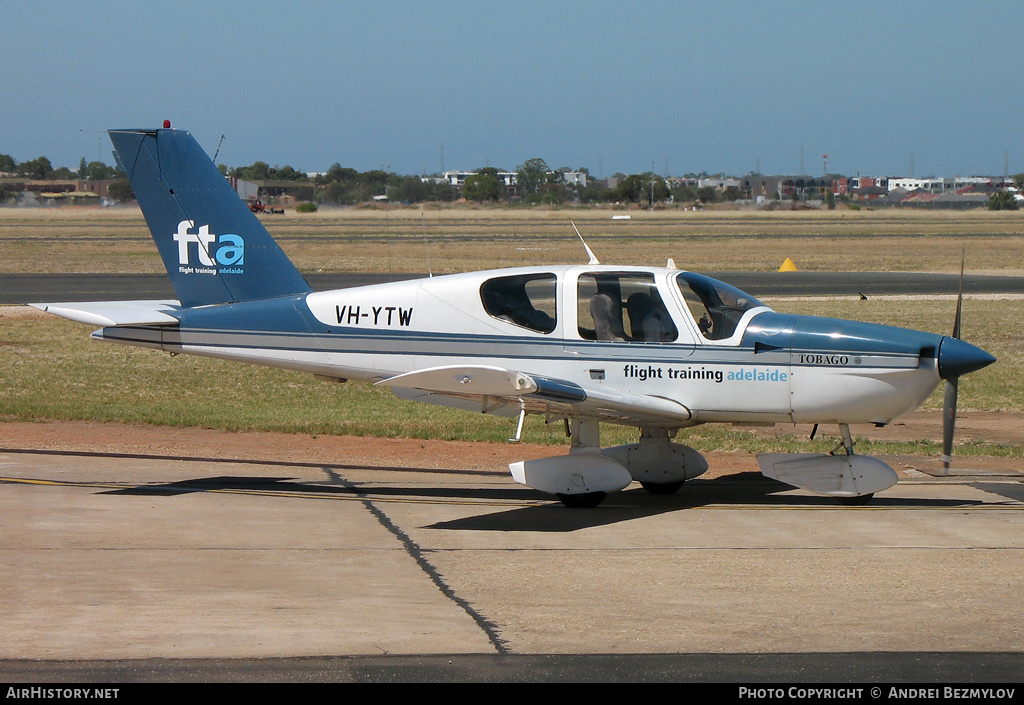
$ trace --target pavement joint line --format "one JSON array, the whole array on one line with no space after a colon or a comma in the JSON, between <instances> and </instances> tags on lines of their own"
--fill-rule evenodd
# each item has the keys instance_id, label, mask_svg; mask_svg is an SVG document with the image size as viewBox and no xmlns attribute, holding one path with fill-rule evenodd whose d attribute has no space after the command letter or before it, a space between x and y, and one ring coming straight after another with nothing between
<instances>
[{"instance_id":1,"label":"pavement joint line","mask_svg":"<svg viewBox=\"0 0 1024 705\"><path fill-rule=\"evenodd\" d=\"M499 655L507 655L511 653L509 646L499 633L499 625L489 620L475 609L468 601L457 594L454 588L448 585L440 571L426 558L426 551L404 531L381 509L376 504L377 500L361 492L357 483L349 481L329 466L324 466L323 470L331 480L350 488L362 497L363 505L386 530L399 541L409 555L445 598L449 600L464 611L483 632Z\"/></svg>"}]
</instances>

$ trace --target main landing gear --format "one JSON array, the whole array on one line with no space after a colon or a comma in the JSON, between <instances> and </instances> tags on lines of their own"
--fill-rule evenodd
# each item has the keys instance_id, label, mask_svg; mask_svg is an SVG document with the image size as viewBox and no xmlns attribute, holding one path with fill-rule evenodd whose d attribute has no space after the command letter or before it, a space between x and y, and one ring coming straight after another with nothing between
<instances>
[{"instance_id":1,"label":"main landing gear","mask_svg":"<svg viewBox=\"0 0 1024 705\"><path fill-rule=\"evenodd\" d=\"M514 479L520 483L555 496L568 508L589 508L598 506L609 493L623 489L636 480L651 494L668 495L678 491L688 479L702 475L709 467L702 455L692 448L671 441L668 429L643 427L638 443L602 449L599 444L599 422L591 419L572 419L567 423L571 440L569 455L518 462L509 466ZM773 453L757 455L763 475L823 495L834 497L844 505L864 505L877 493L896 484L898 476L890 466L877 458L853 454L854 443L848 424L839 424L843 442L828 454Z\"/></svg>"},{"instance_id":2,"label":"main landing gear","mask_svg":"<svg viewBox=\"0 0 1024 705\"><path fill-rule=\"evenodd\" d=\"M568 423L571 442L569 455L513 463L509 466L513 477L517 482L554 495L568 508L586 508L598 506L609 492L620 491L636 479L651 494L671 494L680 489L686 480L704 473L709 468L706 460L694 449L670 441L668 429L643 427L639 443L601 449L599 442L599 421L592 419L571 419Z\"/></svg>"}]
</instances>

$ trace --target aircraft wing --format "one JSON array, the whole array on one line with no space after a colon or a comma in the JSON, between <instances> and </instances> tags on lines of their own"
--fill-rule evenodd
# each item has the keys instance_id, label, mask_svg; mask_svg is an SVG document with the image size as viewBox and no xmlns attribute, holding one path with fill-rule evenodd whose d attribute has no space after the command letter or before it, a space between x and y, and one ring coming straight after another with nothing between
<instances>
[{"instance_id":1,"label":"aircraft wing","mask_svg":"<svg viewBox=\"0 0 1024 705\"><path fill-rule=\"evenodd\" d=\"M555 418L569 416L595 418L605 422L674 427L686 425L691 418L691 411L679 402L663 397L628 393L593 385L585 386L572 382L499 367L481 366L450 366L423 369L391 377L376 383L390 386L402 398L510 416L518 414L521 409Z\"/></svg>"},{"instance_id":2,"label":"aircraft wing","mask_svg":"<svg viewBox=\"0 0 1024 705\"><path fill-rule=\"evenodd\" d=\"M175 300L139 300L135 301L111 301L56 303L37 303L29 305L41 310L78 322L102 327L128 325L162 325L177 324L179 319L172 314L181 308L180 303Z\"/></svg>"}]
</instances>

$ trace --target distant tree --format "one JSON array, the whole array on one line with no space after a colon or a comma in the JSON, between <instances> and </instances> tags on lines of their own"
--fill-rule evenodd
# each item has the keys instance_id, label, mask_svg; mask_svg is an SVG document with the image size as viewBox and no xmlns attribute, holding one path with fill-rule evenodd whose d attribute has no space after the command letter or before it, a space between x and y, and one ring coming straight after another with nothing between
<instances>
[{"instance_id":1,"label":"distant tree","mask_svg":"<svg viewBox=\"0 0 1024 705\"><path fill-rule=\"evenodd\" d=\"M99 161L92 161L86 167L84 173L84 180L103 180L116 178L117 174L117 169L113 167L108 166L104 163Z\"/></svg>"},{"instance_id":2,"label":"distant tree","mask_svg":"<svg viewBox=\"0 0 1024 705\"><path fill-rule=\"evenodd\" d=\"M390 180L393 175L383 170L371 170L359 174L357 180L364 188L367 195L359 200L368 200L374 196L385 195Z\"/></svg>"},{"instance_id":3,"label":"distant tree","mask_svg":"<svg viewBox=\"0 0 1024 705\"><path fill-rule=\"evenodd\" d=\"M534 158L526 161L517 168L517 184L527 193L536 193L547 180L549 169L545 161L539 158Z\"/></svg>"},{"instance_id":4,"label":"distant tree","mask_svg":"<svg viewBox=\"0 0 1024 705\"><path fill-rule=\"evenodd\" d=\"M673 199L676 203L688 203L698 200L697 191L695 187L682 184L672 188L671 192Z\"/></svg>"},{"instance_id":5,"label":"distant tree","mask_svg":"<svg viewBox=\"0 0 1024 705\"><path fill-rule=\"evenodd\" d=\"M119 203L127 203L135 199L130 183L127 178L118 178L108 185L108 193L109 197Z\"/></svg>"},{"instance_id":6,"label":"distant tree","mask_svg":"<svg viewBox=\"0 0 1024 705\"><path fill-rule=\"evenodd\" d=\"M249 181L262 181L269 180L270 176L270 168L268 164L262 161L258 161L247 167L240 167L233 170L231 175Z\"/></svg>"},{"instance_id":7,"label":"distant tree","mask_svg":"<svg viewBox=\"0 0 1024 705\"><path fill-rule=\"evenodd\" d=\"M663 202L670 194L667 184L662 178L648 172L643 174L633 174L621 180L615 190L617 200L637 203L642 205L651 203L651 190L653 181L654 202Z\"/></svg>"},{"instance_id":8,"label":"distant tree","mask_svg":"<svg viewBox=\"0 0 1024 705\"><path fill-rule=\"evenodd\" d=\"M358 176L358 172L354 169L341 167L339 163L334 163L325 174L324 179L325 183L335 183L353 180Z\"/></svg>"},{"instance_id":9,"label":"distant tree","mask_svg":"<svg viewBox=\"0 0 1024 705\"><path fill-rule=\"evenodd\" d=\"M400 177L393 183L389 184L387 191L387 197L391 202L414 203L425 201L429 190L429 185L417 177Z\"/></svg>"},{"instance_id":10,"label":"distant tree","mask_svg":"<svg viewBox=\"0 0 1024 705\"><path fill-rule=\"evenodd\" d=\"M79 164L78 177L80 180L84 180L87 168L87 164L84 157L82 157Z\"/></svg>"},{"instance_id":11,"label":"distant tree","mask_svg":"<svg viewBox=\"0 0 1024 705\"><path fill-rule=\"evenodd\" d=\"M697 189L697 199L703 203L713 203L717 201L720 193L713 186L705 186Z\"/></svg>"},{"instance_id":12,"label":"distant tree","mask_svg":"<svg viewBox=\"0 0 1024 705\"><path fill-rule=\"evenodd\" d=\"M1020 193L1024 194L1024 173L1013 175L1012 179L1014 186ZM2 158L1 154L0 158Z\"/></svg>"},{"instance_id":13,"label":"distant tree","mask_svg":"<svg viewBox=\"0 0 1024 705\"><path fill-rule=\"evenodd\" d=\"M50 160L45 157L41 156L36 159L18 164L17 171L23 176L33 179L47 179L53 170Z\"/></svg>"},{"instance_id":14,"label":"distant tree","mask_svg":"<svg viewBox=\"0 0 1024 705\"><path fill-rule=\"evenodd\" d=\"M497 201L500 197L500 185L496 176L492 174L475 174L467 177L464 184L463 193L467 199L480 202L489 201Z\"/></svg>"},{"instance_id":15,"label":"distant tree","mask_svg":"<svg viewBox=\"0 0 1024 705\"><path fill-rule=\"evenodd\" d=\"M653 176L649 173L645 175L646 179L641 197L641 203L662 203L670 197L670 191L667 184L663 178L657 176ZM653 200L650 196L653 187Z\"/></svg>"},{"instance_id":16,"label":"distant tree","mask_svg":"<svg viewBox=\"0 0 1024 705\"><path fill-rule=\"evenodd\" d=\"M625 176L620 179L614 191L616 200L630 202L639 203L643 191L645 176L638 174Z\"/></svg>"},{"instance_id":17,"label":"distant tree","mask_svg":"<svg viewBox=\"0 0 1024 705\"><path fill-rule=\"evenodd\" d=\"M1007 191L997 191L991 194L988 204L988 210L1018 210L1018 205L1013 194Z\"/></svg>"},{"instance_id":18,"label":"distant tree","mask_svg":"<svg viewBox=\"0 0 1024 705\"><path fill-rule=\"evenodd\" d=\"M285 165L284 167L272 169L270 178L278 180L307 180L308 178L305 173L295 169L289 165Z\"/></svg>"},{"instance_id":19,"label":"distant tree","mask_svg":"<svg viewBox=\"0 0 1024 705\"><path fill-rule=\"evenodd\" d=\"M423 200L428 200L446 202L454 202L459 196L457 188L445 181L438 183L429 182L427 197Z\"/></svg>"},{"instance_id":20,"label":"distant tree","mask_svg":"<svg viewBox=\"0 0 1024 705\"><path fill-rule=\"evenodd\" d=\"M606 202L614 199L612 190L608 189L604 182L590 181L586 187L576 187L576 195L579 202L585 204Z\"/></svg>"},{"instance_id":21,"label":"distant tree","mask_svg":"<svg viewBox=\"0 0 1024 705\"><path fill-rule=\"evenodd\" d=\"M10 155L0 154L0 172L11 173L15 173L17 170L17 163Z\"/></svg>"}]
</instances>

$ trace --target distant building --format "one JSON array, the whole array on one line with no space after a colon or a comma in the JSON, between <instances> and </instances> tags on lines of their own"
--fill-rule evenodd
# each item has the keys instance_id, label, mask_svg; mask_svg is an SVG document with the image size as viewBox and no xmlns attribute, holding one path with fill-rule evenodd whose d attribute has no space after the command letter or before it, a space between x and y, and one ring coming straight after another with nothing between
<instances>
[{"instance_id":1,"label":"distant building","mask_svg":"<svg viewBox=\"0 0 1024 705\"><path fill-rule=\"evenodd\" d=\"M256 183L233 177L227 177L230 184L242 200L246 201L257 198L259 194L259 187Z\"/></svg>"},{"instance_id":2,"label":"distant building","mask_svg":"<svg viewBox=\"0 0 1024 705\"><path fill-rule=\"evenodd\" d=\"M579 171L568 171L563 173L563 180L566 184L583 188L587 186L589 182L587 173Z\"/></svg>"},{"instance_id":3,"label":"distant building","mask_svg":"<svg viewBox=\"0 0 1024 705\"><path fill-rule=\"evenodd\" d=\"M698 188L703 188L710 187L720 190L724 190L731 187L738 188L742 188L742 183L740 179L726 178L703 178L697 180L697 184Z\"/></svg>"},{"instance_id":4,"label":"distant building","mask_svg":"<svg viewBox=\"0 0 1024 705\"><path fill-rule=\"evenodd\" d=\"M897 189L902 189L908 191L922 190L931 193L941 193L948 190L950 191L954 190L954 180L943 177L922 178L924 179L900 177L900 178L888 178L888 189L891 191Z\"/></svg>"},{"instance_id":5,"label":"distant building","mask_svg":"<svg viewBox=\"0 0 1024 705\"><path fill-rule=\"evenodd\" d=\"M749 175L737 180L738 186L745 198L753 200L796 199L804 200L813 199L824 199L830 193L834 193L833 188L834 177L787 176L783 175L773 176Z\"/></svg>"},{"instance_id":6,"label":"distant building","mask_svg":"<svg viewBox=\"0 0 1024 705\"><path fill-rule=\"evenodd\" d=\"M479 171L445 171L441 177L421 177L421 181L431 181L437 183L446 183L460 188L464 186L467 177L477 175ZM588 176L586 172L570 171L562 173L563 182L569 185L584 187L588 186ZM501 171L494 173L500 184L510 187L517 185L517 172ZM547 172L551 174L555 172Z\"/></svg>"},{"instance_id":7,"label":"distant building","mask_svg":"<svg viewBox=\"0 0 1024 705\"><path fill-rule=\"evenodd\" d=\"M480 173L476 171L447 171L443 173L443 181L453 186L461 187L465 185L466 178ZM495 175L500 183L506 186L513 186L516 182L516 172L497 172Z\"/></svg>"}]
</instances>

